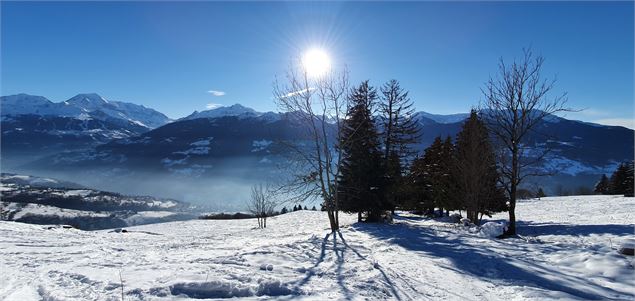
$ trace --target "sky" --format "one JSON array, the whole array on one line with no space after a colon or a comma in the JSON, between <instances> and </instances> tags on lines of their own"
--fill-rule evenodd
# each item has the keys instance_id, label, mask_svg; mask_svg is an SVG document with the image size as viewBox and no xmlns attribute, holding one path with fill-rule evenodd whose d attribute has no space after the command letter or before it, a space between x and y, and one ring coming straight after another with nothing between
<instances>
[{"instance_id":1,"label":"sky","mask_svg":"<svg viewBox=\"0 0 635 301\"><path fill-rule=\"evenodd\" d=\"M179 118L210 107L239 103L260 111L277 110L272 97L274 80L283 76L293 62L309 49L320 48L329 54L335 70L347 66L353 84L367 79L376 86L395 78L408 90L417 110L440 114L467 112L483 99L481 89L490 76L496 76L499 58L510 62L527 47L545 58L544 78L558 78L553 95L567 92L570 107L583 110L564 117L607 124L634 126L634 7L633 2L249 2L12 2L1 1L0 91L2 95L25 93L44 96L56 102L63 101L79 93L97 93L108 99L142 104L162 112L172 118Z\"/></svg>"}]
</instances>

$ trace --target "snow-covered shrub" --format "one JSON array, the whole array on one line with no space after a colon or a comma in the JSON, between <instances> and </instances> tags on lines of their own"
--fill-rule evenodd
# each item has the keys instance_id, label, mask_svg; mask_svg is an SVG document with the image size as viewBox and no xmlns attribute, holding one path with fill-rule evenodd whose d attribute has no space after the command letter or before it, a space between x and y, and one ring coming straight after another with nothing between
<instances>
[{"instance_id":1,"label":"snow-covered shrub","mask_svg":"<svg viewBox=\"0 0 635 301\"><path fill-rule=\"evenodd\" d=\"M500 223L492 222L487 222L480 227L479 236L492 238L496 238L504 233L507 227L507 226L505 222Z\"/></svg>"}]
</instances>

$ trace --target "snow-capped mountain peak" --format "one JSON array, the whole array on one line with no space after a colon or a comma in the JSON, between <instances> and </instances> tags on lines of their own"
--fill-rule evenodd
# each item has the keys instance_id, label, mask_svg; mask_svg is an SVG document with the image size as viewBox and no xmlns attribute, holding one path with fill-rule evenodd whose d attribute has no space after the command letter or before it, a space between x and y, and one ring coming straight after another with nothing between
<instances>
[{"instance_id":1,"label":"snow-capped mountain peak","mask_svg":"<svg viewBox=\"0 0 635 301\"><path fill-rule=\"evenodd\" d=\"M202 118L216 118L229 116L246 117L257 117L263 114L258 112L251 108L246 107L240 104L236 104L229 106L224 106L212 109L199 112L195 111L191 114L182 120L188 120Z\"/></svg>"},{"instance_id":2,"label":"snow-capped mountain peak","mask_svg":"<svg viewBox=\"0 0 635 301\"><path fill-rule=\"evenodd\" d=\"M95 93L86 93L84 94L79 94L66 101L68 104L80 107L87 110L92 111L98 109L108 103L106 99Z\"/></svg>"},{"instance_id":3,"label":"snow-capped mountain peak","mask_svg":"<svg viewBox=\"0 0 635 301\"><path fill-rule=\"evenodd\" d=\"M130 103L114 101L108 101L103 97L95 93L83 93L75 96L63 102L55 103L43 97L24 94L20 94L0 97L2 108L2 116L11 115L25 115L32 114L34 115L68 117L77 118L82 120L95 119L113 118L122 120L146 127L150 129L161 126L171 121L168 117L161 113L152 109L143 106Z\"/></svg>"}]
</instances>

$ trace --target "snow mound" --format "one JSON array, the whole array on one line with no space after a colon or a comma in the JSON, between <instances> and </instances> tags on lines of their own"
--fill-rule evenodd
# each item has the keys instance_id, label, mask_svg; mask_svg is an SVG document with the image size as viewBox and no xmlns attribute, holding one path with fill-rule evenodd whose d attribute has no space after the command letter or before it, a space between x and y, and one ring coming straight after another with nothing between
<instances>
[{"instance_id":1,"label":"snow mound","mask_svg":"<svg viewBox=\"0 0 635 301\"><path fill-rule=\"evenodd\" d=\"M175 296L179 296L197 299L225 298L261 296L282 296L294 294L295 293L279 280L261 279L256 287L251 286L232 281L220 280L205 282L189 282L173 284L170 288L170 293ZM163 295L163 290L158 289L154 289L155 292L162 292L158 294Z\"/></svg>"},{"instance_id":2,"label":"snow mound","mask_svg":"<svg viewBox=\"0 0 635 301\"><path fill-rule=\"evenodd\" d=\"M500 223L494 222L487 222L481 226L478 235L484 237L495 238L503 234L507 227L506 223L504 222Z\"/></svg>"}]
</instances>

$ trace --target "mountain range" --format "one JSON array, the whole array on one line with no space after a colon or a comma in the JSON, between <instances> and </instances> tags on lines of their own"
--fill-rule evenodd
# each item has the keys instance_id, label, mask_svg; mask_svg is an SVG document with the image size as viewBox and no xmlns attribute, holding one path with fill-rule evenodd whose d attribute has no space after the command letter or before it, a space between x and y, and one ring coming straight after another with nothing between
<instances>
[{"instance_id":1,"label":"mountain range","mask_svg":"<svg viewBox=\"0 0 635 301\"><path fill-rule=\"evenodd\" d=\"M17 172L23 171L54 176L114 191L141 175L153 177L159 176L168 183L198 182L197 191L214 179L218 184L229 179L249 183L268 181L279 175L285 164L285 150L280 141L301 141L305 138L303 128L285 113L259 112L238 104L197 112L177 120L171 120L163 114L152 109L130 103L110 101L96 94L80 94L64 102L54 103L43 97L20 94L1 97L2 121L2 156L3 166ZM591 186L600 174L610 173L620 162L632 160L634 153L634 131L621 127L599 125L550 116L526 139L526 145L532 150L551 149L549 156L539 168L554 172L553 176L537 180L536 183L554 191L556 183L570 187ZM420 153L438 136L456 136L468 114L443 115L419 112L414 115L422 129L422 136L415 148ZM202 199L221 199L219 188L206 191L203 195L193 196L192 187L184 188L185 192L175 192L175 186L152 188L150 180L148 186L138 185L121 192L141 194L154 192L163 196L195 201Z\"/></svg>"}]
</instances>

